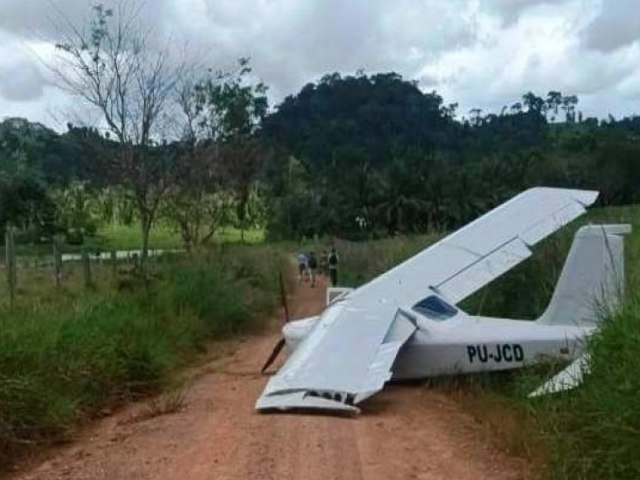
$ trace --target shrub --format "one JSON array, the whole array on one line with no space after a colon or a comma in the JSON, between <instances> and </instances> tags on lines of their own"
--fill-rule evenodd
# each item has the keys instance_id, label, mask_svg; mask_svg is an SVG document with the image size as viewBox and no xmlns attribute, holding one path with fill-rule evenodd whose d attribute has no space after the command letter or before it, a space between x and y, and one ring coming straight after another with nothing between
<instances>
[{"instance_id":1,"label":"shrub","mask_svg":"<svg viewBox=\"0 0 640 480\"><path fill-rule=\"evenodd\" d=\"M278 251L252 247L257 251L240 249L209 254L190 260L174 259L162 266L150 289L126 294L91 293L66 301L23 303L17 309L0 311L0 466L24 445L62 437L79 422L108 405L155 391L166 385L172 372L195 354L206 340L245 332L255 324L255 318L275 305L277 283L272 278L283 263Z\"/></svg>"}]
</instances>

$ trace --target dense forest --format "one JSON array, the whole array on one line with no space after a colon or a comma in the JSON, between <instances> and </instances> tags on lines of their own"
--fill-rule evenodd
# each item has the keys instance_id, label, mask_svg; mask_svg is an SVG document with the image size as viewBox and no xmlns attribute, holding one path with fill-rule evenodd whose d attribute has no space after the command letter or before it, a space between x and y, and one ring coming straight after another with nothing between
<instances>
[{"instance_id":1,"label":"dense forest","mask_svg":"<svg viewBox=\"0 0 640 480\"><path fill-rule=\"evenodd\" d=\"M475 109L460 115L457 104L446 104L437 92L423 92L418 84L395 73L343 75L330 73L269 109L267 101L268 86L256 81L248 59L240 59L234 68L197 70L184 64L172 64L164 53L146 48L146 37L125 18L98 4L88 28L73 30L55 47L67 64L56 70L60 81L84 103L101 113L102 121L96 129L69 124L63 134L20 118L6 118L0 125L0 226L11 225L31 241L47 241L58 231L79 244L102 223L140 224L144 262L152 226L162 221L179 232L187 249L207 243L222 225L265 228L269 238L299 239L325 235L363 238L455 228L524 188L539 185L600 189L602 204L626 204L639 202L640 170L634 167L640 153L640 117L603 120L583 117L577 96L551 91L541 96L529 91L494 114Z\"/></svg>"},{"instance_id":2,"label":"dense forest","mask_svg":"<svg viewBox=\"0 0 640 480\"><path fill-rule=\"evenodd\" d=\"M252 110L238 122L246 124L245 133L238 133L232 117L228 136L195 143L197 133L187 132L178 140L150 144L142 171L160 206L152 221L168 221L180 230L187 246L205 241L215 229L224 224L266 226L271 237L288 238L328 234L349 237L367 237L450 228L467 221L524 188L539 185L600 189L603 204L626 204L639 202L640 169L634 167L640 156L640 118L583 119L577 110L578 98L551 91L545 98L530 93L498 114L471 111L469 117L457 118L456 105L445 105L437 92L423 93L416 84L393 73L351 76L327 75L317 83L311 83L268 113L263 86L258 91L237 84L236 96L245 95L249 100L241 108ZM99 221L130 223L141 219L136 200L136 178L129 179L118 170L119 147L108 132L71 126L62 134L23 119L9 118L0 123L0 193L2 224L12 223L41 239L61 229L71 236L93 233ZM208 128L201 119L194 128ZM216 105L218 113L229 108Z\"/></svg>"},{"instance_id":3,"label":"dense forest","mask_svg":"<svg viewBox=\"0 0 640 480\"><path fill-rule=\"evenodd\" d=\"M341 77L337 74L325 76L319 83L306 85L297 95L286 98L274 113L265 118L262 135L289 154L274 157L275 164L265 170L264 182L270 193L270 230L292 235L322 233L365 236L426 231L430 228L450 228L469 220L522 189L537 185L594 188L602 192L601 201L605 204L637 203L640 172L634 166L640 153L640 118L598 120L594 118L584 119L578 109L578 98L552 91L542 98L530 92L497 114L472 110L466 118L457 118L456 105L446 105L436 92L422 93L416 84L390 73Z\"/></svg>"}]
</instances>

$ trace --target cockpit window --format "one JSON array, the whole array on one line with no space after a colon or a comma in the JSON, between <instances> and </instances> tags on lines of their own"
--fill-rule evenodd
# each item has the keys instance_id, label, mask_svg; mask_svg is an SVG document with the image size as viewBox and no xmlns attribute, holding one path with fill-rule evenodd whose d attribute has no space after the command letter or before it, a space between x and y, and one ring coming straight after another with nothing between
<instances>
[{"instance_id":1,"label":"cockpit window","mask_svg":"<svg viewBox=\"0 0 640 480\"><path fill-rule=\"evenodd\" d=\"M435 295L431 295L412 306L413 310L433 320L442 321L451 318L457 314L457 309Z\"/></svg>"}]
</instances>

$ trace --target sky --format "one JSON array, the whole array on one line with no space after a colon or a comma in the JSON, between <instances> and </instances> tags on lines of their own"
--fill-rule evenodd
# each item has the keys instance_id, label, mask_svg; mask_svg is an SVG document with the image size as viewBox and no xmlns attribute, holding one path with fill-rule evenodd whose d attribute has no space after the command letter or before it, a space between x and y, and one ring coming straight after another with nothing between
<instances>
[{"instance_id":1,"label":"sky","mask_svg":"<svg viewBox=\"0 0 640 480\"><path fill-rule=\"evenodd\" d=\"M145 0L140 18L152 29L158 45L178 45L201 65L226 68L240 57L250 57L255 76L269 86L270 105L275 106L286 96L297 93L303 85L334 71L347 74L361 70L370 73L394 71L417 83L424 92L437 91L447 103L459 103L459 115L467 115L470 108L482 108L484 113L499 112L503 106L517 102L528 90L544 97L549 90L578 95L583 116L619 117L640 113L640 0ZM57 54L54 47L62 17L77 26L88 20L94 0L0 0L0 117L21 116L61 130L67 121L90 124L100 121L98 115L85 107L82 101L60 90L47 67Z\"/></svg>"}]
</instances>

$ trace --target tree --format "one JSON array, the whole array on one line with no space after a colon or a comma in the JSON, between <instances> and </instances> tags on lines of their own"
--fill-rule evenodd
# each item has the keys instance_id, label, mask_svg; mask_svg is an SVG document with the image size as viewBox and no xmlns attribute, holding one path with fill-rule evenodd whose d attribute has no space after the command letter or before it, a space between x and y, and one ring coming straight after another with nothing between
<instances>
[{"instance_id":1,"label":"tree","mask_svg":"<svg viewBox=\"0 0 640 480\"><path fill-rule=\"evenodd\" d=\"M544 115L545 109L546 104L544 99L535 95L533 92L529 92L522 96L523 103L527 108L528 111L536 112Z\"/></svg>"},{"instance_id":2,"label":"tree","mask_svg":"<svg viewBox=\"0 0 640 480\"><path fill-rule=\"evenodd\" d=\"M69 242L72 238L74 243L82 243L85 236L95 234L97 227L96 203L92 200L95 198L88 190L85 182L72 182L69 186L63 189L54 190L51 195L56 206L56 224L66 232Z\"/></svg>"},{"instance_id":3,"label":"tree","mask_svg":"<svg viewBox=\"0 0 640 480\"><path fill-rule=\"evenodd\" d=\"M225 142L219 150L220 159L223 163L228 185L235 194L236 214L241 234L241 241L244 241L244 233L247 227L247 221L250 213L248 209L251 198L252 188L262 168L265 152L265 148L261 142L256 139L238 139Z\"/></svg>"},{"instance_id":4,"label":"tree","mask_svg":"<svg viewBox=\"0 0 640 480\"><path fill-rule=\"evenodd\" d=\"M261 83L253 84L248 77L251 72L248 59L241 58L236 69L229 72L219 71L195 82L186 77L179 90L180 105L184 120L183 133L184 148L180 159L185 168L191 169L191 174L201 172L196 178L189 174L182 175L172 192L172 197L182 205L183 211L190 211L191 215L182 214L178 220L185 239L197 240L193 233L198 230L202 220L202 212L207 211L210 230L203 238L208 239L223 216L219 214L227 208L227 192L234 192L236 211L243 241L252 189L262 166L263 153L261 144L255 136L267 111L266 87ZM174 215L180 213L173 209Z\"/></svg>"},{"instance_id":5,"label":"tree","mask_svg":"<svg viewBox=\"0 0 640 480\"><path fill-rule=\"evenodd\" d=\"M575 107L577 106L578 102L578 97L574 95L566 96L562 97L561 107L565 112L565 119L567 123L574 123L576 119Z\"/></svg>"},{"instance_id":6,"label":"tree","mask_svg":"<svg viewBox=\"0 0 640 480\"><path fill-rule=\"evenodd\" d=\"M213 145L194 147L187 143L182 145L182 151L177 158L175 180L169 188L163 204L162 213L176 224L181 235L187 252L206 243L211 239L219 227L227 218L226 214L231 203L231 198L224 186L224 181L219 152L217 146Z\"/></svg>"},{"instance_id":7,"label":"tree","mask_svg":"<svg viewBox=\"0 0 640 480\"><path fill-rule=\"evenodd\" d=\"M559 107L562 105L562 101L563 97L560 91L549 91L547 95L546 104L546 110L553 112L551 120L554 121L558 112Z\"/></svg>"},{"instance_id":8,"label":"tree","mask_svg":"<svg viewBox=\"0 0 640 480\"><path fill-rule=\"evenodd\" d=\"M8 225L19 228L23 233L27 233L35 242L43 236L49 236L53 234L55 229L54 219L55 213L55 208L48 196L43 183L29 176L6 174L0 171L0 228L4 233L4 228Z\"/></svg>"},{"instance_id":9,"label":"tree","mask_svg":"<svg viewBox=\"0 0 640 480\"><path fill-rule=\"evenodd\" d=\"M166 48L154 48L149 30L142 26L140 15L141 4L132 1L116 1L114 9L100 4L93 7L93 18L87 27L77 26L64 17L56 26L62 39L56 46L59 53L59 62L51 66L62 87L99 110L108 131L118 146L117 153L101 166L103 172L132 192L135 198L142 235L140 267L144 271L148 254L149 234L161 199L167 188L171 171L171 160L157 144L160 137L160 118L171 108L170 102L174 87L184 67L182 63L172 64Z\"/></svg>"}]
</instances>

